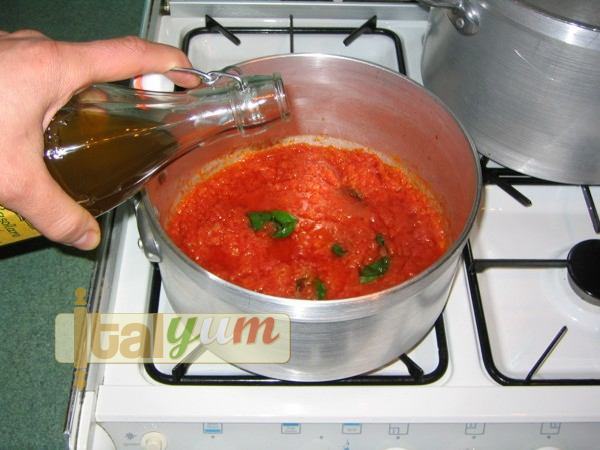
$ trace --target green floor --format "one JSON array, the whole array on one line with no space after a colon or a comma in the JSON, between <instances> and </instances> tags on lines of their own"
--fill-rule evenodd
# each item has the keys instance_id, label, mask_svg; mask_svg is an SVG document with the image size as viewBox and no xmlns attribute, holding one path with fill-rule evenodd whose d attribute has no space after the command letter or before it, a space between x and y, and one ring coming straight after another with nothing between
<instances>
[{"instance_id":1,"label":"green floor","mask_svg":"<svg viewBox=\"0 0 600 450\"><path fill-rule=\"evenodd\" d=\"M23 244L0 248L0 316L3 321L0 334L0 449L60 449L64 447L62 431L70 384L71 367L54 361L54 345L53 330L55 314L72 311L75 288L88 286L95 255L82 253L38 239ZM4 0L0 12L0 30L9 31L26 28L36 29L55 39L68 40L88 40L138 33L145 0L68 1L64 0Z\"/></svg>"}]
</instances>

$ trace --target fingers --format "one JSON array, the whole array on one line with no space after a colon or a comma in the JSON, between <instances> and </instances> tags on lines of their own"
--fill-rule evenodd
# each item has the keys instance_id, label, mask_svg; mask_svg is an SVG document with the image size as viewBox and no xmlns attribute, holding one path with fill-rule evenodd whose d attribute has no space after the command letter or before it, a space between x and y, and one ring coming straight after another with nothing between
<instances>
[{"instance_id":1,"label":"fingers","mask_svg":"<svg viewBox=\"0 0 600 450\"><path fill-rule=\"evenodd\" d=\"M0 204L21 214L41 233L52 240L73 246L83 250L89 250L95 248L100 240L100 230L98 224L90 214L67 195L49 174L41 158L32 152L17 149L22 158L12 164L5 166L5 176L8 183L0 192ZM32 144L41 147L41 142L37 143L30 140L21 140L22 145Z\"/></svg>"},{"instance_id":2,"label":"fingers","mask_svg":"<svg viewBox=\"0 0 600 450\"><path fill-rule=\"evenodd\" d=\"M198 76L192 74L179 72L168 72L164 74L174 83L179 86L187 88L194 88L198 86L201 82Z\"/></svg>"},{"instance_id":3,"label":"fingers","mask_svg":"<svg viewBox=\"0 0 600 450\"><path fill-rule=\"evenodd\" d=\"M177 48L162 44L154 43L132 36L128 37L82 43L61 43L66 64L65 68L71 72L79 88L86 86L95 82L106 82L124 79L147 73L164 73L175 67L190 67L190 63L186 55ZM186 87L192 87L198 84L198 80L193 77L182 77L178 75L174 80Z\"/></svg>"},{"instance_id":4,"label":"fingers","mask_svg":"<svg viewBox=\"0 0 600 450\"><path fill-rule=\"evenodd\" d=\"M19 202L19 213L29 220L34 227L41 233L52 240L76 247L83 250L90 250L96 247L100 241L100 230L97 222L88 212L71 199L49 175L38 172L35 183L26 190L29 198L27 202Z\"/></svg>"},{"instance_id":5,"label":"fingers","mask_svg":"<svg viewBox=\"0 0 600 450\"><path fill-rule=\"evenodd\" d=\"M28 29L23 29L10 33L5 32L0 30L0 35L4 36L8 38L22 39L31 38L39 38L48 39L44 34L36 30Z\"/></svg>"}]
</instances>

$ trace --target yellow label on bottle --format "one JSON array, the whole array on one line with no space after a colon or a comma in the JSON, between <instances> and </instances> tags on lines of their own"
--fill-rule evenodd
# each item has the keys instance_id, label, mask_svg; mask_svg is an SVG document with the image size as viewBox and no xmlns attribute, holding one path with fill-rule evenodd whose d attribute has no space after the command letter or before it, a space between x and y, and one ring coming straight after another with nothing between
<instances>
[{"instance_id":1,"label":"yellow label on bottle","mask_svg":"<svg viewBox=\"0 0 600 450\"><path fill-rule=\"evenodd\" d=\"M12 211L0 206L0 246L1 246L41 235L35 228L20 215Z\"/></svg>"}]
</instances>

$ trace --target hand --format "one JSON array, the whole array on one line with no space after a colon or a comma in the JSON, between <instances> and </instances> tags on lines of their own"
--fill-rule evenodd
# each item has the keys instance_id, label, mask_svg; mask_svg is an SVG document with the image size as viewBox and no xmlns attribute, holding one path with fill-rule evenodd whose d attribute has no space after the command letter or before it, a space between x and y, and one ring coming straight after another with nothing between
<instances>
[{"instance_id":1,"label":"hand","mask_svg":"<svg viewBox=\"0 0 600 450\"><path fill-rule=\"evenodd\" d=\"M100 240L100 229L95 219L65 193L49 174L43 161L43 133L55 113L79 90L95 82L115 81L146 73L163 73L176 66L191 67L184 53L174 47L153 43L134 37L79 43L53 41L37 31L23 30L12 33L0 32L0 114L0 205L19 213L31 222L36 229L50 239L86 250L95 248ZM194 87L198 80L192 75L171 73L169 78L185 87Z\"/></svg>"}]
</instances>

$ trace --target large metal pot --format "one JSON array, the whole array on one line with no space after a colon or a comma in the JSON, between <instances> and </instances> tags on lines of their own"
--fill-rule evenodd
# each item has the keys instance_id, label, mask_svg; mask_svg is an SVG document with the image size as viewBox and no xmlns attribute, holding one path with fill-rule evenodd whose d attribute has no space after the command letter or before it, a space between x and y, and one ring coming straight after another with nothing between
<instances>
[{"instance_id":1,"label":"large metal pot","mask_svg":"<svg viewBox=\"0 0 600 450\"><path fill-rule=\"evenodd\" d=\"M319 381L343 378L369 371L384 365L410 349L425 336L443 310L464 244L478 209L481 182L477 156L473 146L459 124L439 101L420 86L399 74L375 65L347 58L315 54L267 57L239 65L244 74L281 72L290 104L291 121L278 125L259 135L221 140L190 153L169 166L147 185L137 211L139 228L146 252L153 260L160 261L160 269L169 301L177 313L244 313L287 314L291 320L291 359L285 364L239 365L249 371L275 378L299 381ZM279 298L250 291L227 282L204 270L175 247L164 232L163 227L182 192L195 179L201 167L241 147L295 135L324 135L361 144L400 161L423 178L438 197L448 216L451 246L439 261L418 276L398 286L364 297L320 302Z\"/></svg>"},{"instance_id":2,"label":"large metal pot","mask_svg":"<svg viewBox=\"0 0 600 450\"><path fill-rule=\"evenodd\" d=\"M426 0L429 5L446 5L447 9L433 8L430 17L430 28L425 40L422 67L424 85L438 95L458 117L472 136L479 152L508 167L527 174L554 181L582 184L600 184L600 8L597 0L454 0L448 1Z\"/></svg>"}]
</instances>

